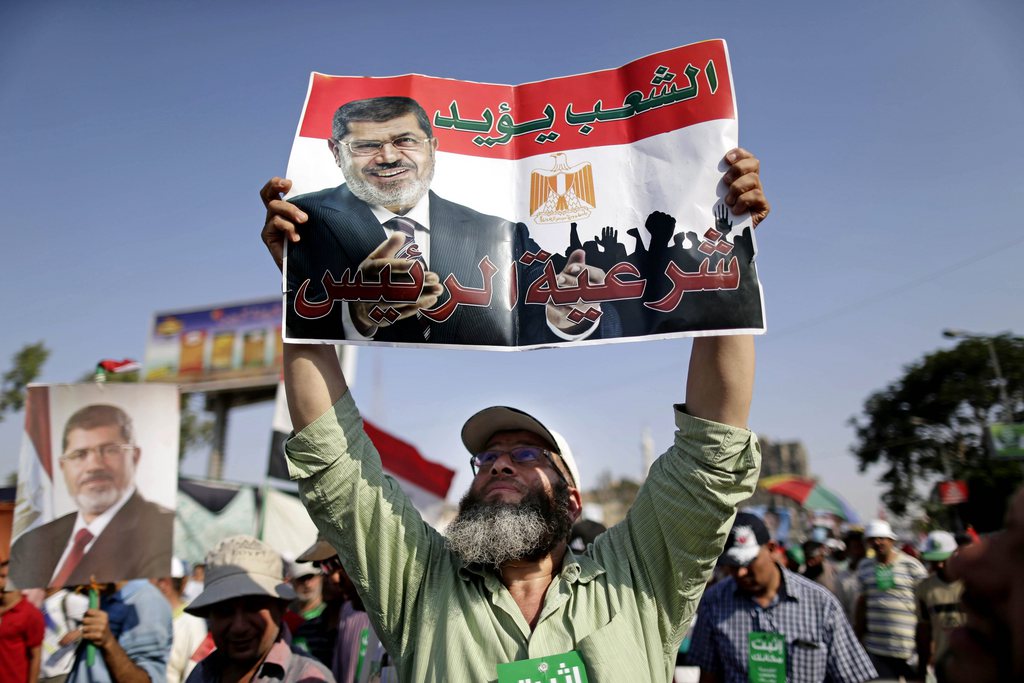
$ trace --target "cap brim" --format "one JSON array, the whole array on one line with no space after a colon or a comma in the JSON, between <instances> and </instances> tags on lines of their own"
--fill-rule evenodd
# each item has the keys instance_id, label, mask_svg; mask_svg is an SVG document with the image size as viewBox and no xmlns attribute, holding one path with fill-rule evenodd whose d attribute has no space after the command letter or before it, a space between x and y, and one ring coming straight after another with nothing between
<instances>
[{"instance_id":1,"label":"cap brim","mask_svg":"<svg viewBox=\"0 0 1024 683\"><path fill-rule=\"evenodd\" d=\"M311 547L307 549L296 558L296 562L320 562L337 555L337 551L327 542L323 540L317 540Z\"/></svg>"},{"instance_id":2,"label":"cap brim","mask_svg":"<svg viewBox=\"0 0 1024 683\"><path fill-rule=\"evenodd\" d=\"M464 445L472 456L483 451L494 434L505 431L526 431L539 436L554 453L558 454L563 468L557 468L566 478L569 485L579 489L579 471L568 443L559 433L549 429L533 416L514 408L503 406L494 406L480 411L469 418L464 425L461 434Z\"/></svg>"},{"instance_id":3,"label":"cap brim","mask_svg":"<svg viewBox=\"0 0 1024 683\"><path fill-rule=\"evenodd\" d=\"M479 411L468 419L462 429L461 436L463 443L472 456L484 450L492 436L496 433L504 431L527 431L537 435L547 442L548 447L557 450L556 440L552 433L539 421L523 411L505 406L495 406Z\"/></svg>"},{"instance_id":4,"label":"cap brim","mask_svg":"<svg viewBox=\"0 0 1024 683\"><path fill-rule=\"evenodd\" d=\"M733 567L746 567L757 558L760 553L761 545L750 547L740 547L734 546L725 551L720 558L720 564Z\"/></svg>"},{"instance_id":5,"label":"cap brim","mask_svg":"<svg viewBox=\"0 0 1024 683\"><path fill-rule=\"evenodd\" d=\"M937 561L944 561L952 557L953 551L933 551L931 552L926 552L921 554L921 558L926 561L932 562Z\"/></svg>"},{"instance_id":6,"label":"cap brim","mask_svg":"<svg viewBox=\"0 0 1024 683\"><path fill-rule=\"evenodd\" d=\"M204 586L204 591L186 607L184 611L197 616L204 616L209 608L218 603L242 597L270 597L285 601L290 601L296 598L295 590L289 584L268 576L248 574L242 572L215 579Z\"/></svg>"}]
</instances>

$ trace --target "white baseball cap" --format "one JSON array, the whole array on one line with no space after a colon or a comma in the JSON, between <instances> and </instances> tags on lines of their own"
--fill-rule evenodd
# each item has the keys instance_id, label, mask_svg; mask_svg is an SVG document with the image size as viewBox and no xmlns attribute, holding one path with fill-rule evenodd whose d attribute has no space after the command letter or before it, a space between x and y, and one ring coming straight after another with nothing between
<instances>
[{"instance_id":1,"label":"white baseball cap","mask_svg":"<svg viewBox=\"0 0 1024 683\"><path fill-rule=\"evenodd\" d=\"M564 437L557 432L548 428L538 420L524 411L505 406L493 406L479 411L468 419L462 429L461 436L464 444L471 455L476 455L485 449L488 442L496 432L521 430L532 433L540 437L559 456L570 475L569 485L579 489L580 475L572 451Z\"/></svg>"},{"instance_id":2,"label":"white baseball cap","mask_svg":"<svg viewBox=\"0 0 1024 683\"><path fill-rule=\"evenodd\" d=\"M952 534L946 531L937 530L929 533L925 542L922 548L922 559L929 562L938 561L943 561L949 558L958 548L955 538Z\"/></svg>"}]
</instances>

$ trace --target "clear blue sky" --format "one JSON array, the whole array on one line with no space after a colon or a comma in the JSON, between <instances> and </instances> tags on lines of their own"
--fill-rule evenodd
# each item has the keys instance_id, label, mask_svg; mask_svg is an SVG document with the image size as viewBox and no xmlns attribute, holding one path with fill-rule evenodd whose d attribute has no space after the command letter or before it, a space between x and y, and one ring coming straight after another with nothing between
<instances>
[{"instance_id":1,"label":"clear blue sky","mask_svg":"<svg viewBox=\"0 0 1024 683\"><path fill-rule=\"evenodd\" d=\"M741 143L759 155L774 214L757 230L769 331L761 340L752 428L775 439L805 441L814 473L847 496L865 517L876 512L878 472L857 475L847 423L870 393L896 378L904 365L948 343L939 336L944 327L1024 333L1024 244L1019 207L1024 178L1024 5L1017 0L830 3L707 2L497 3L36 2L16 1L0 5L0 184L8 198L0 215L6 254L0 298L0 368L23 343L42 340L54 351L41 380L72 381L104 357L142 357L152 312L273 296L279 277L258 236L263 212L256 191L269 176L283 173L310 72L381 76L412 72L479 81L517 83L611 67L659 50L719 36L728 40L739 105ZM477 408L496 403L516 404L548 420L570 438L589 486L602 470L637 477L641 429L649 425L660 452L672 438L671 402L682 400L687 340L523 353L362 350L355 394L368 416L461 472L453 487L461 492L469 481L458 427ZM253 482L265 468L271 408L263 406L235 412L229 437L226 477ZM0 474L16 469L21 416L0 423ZM187 458L185 471L203 473L205 457Z\"/></svg>"}]
</instances>

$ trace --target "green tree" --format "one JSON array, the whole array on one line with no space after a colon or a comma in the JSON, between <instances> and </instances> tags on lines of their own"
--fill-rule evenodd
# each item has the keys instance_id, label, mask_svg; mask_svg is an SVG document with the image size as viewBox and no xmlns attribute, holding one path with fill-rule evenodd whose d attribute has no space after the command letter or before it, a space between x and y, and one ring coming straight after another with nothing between
<instances>
[{"instance_id":1,"label":"green tree","mask_svg":"<svg viewBox=\"0 0 1024 683\"><path fill-rule=\"evenodd\" d=\"M1000 527L1006 500L1021 480L1021 463L992 460L985 429L990 423L1020 420L1024 395L1024 338L1004 335L992 339L1000 363L1013 416L1005 413L986 341L968 338L953 348L935 352L906 367L902 377L867 399L861 414L850 419L858 440L852 449L861 472L876 464L885 467L880 481L884 485L883 502L894 514L904 515L912 504L925 502L919 492L925 486L947 478L968 480L971 500L959 510L964 522L972 523L980 530ZM946 512L935 505L925 507L933 513Z\"/></svg>"},{"instance_id":2,"label":"green tree","mask_svg":"<svg viewBox=\"0 0 1024 683\"><path fill-rule=\"evenodd\" d=\"M34 344L26 344L13 356L11 369L4 373L0 382L0 422L4 419L6 413L19 411L24 407L26 386L38 377L43 365L49 356L50 352L41 341Z\"/></svg>"}]
</instances>

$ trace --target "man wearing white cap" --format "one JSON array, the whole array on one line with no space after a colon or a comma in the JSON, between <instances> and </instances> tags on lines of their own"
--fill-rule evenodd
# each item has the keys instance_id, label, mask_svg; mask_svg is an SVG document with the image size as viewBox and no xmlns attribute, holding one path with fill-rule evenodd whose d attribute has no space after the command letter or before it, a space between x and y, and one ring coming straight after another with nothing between
<instances>
[{"instance_id":1,"label":"man wearing white cap","mask_svg":"<svg viewBox=\"0 0 1024 683\"><path fill-rule=\"evenodd\" d=\"M332 347L286 344L284 352L285 383L295 435L286 444L290 472L314 521L341 558L365 604L375 630L405 681L517 681L529 678L605 681L669 680L672 675L676 653L725 540L737 504L752 494L760 464L760 448L746 425L753 388L754 348L752 336L700 337L693 341L684 405L675 406L675 443L654 465L625 521L605 532L580 555L567 549L570 530L581 509L579 469L563 438L539 420L522 411L500 405L472 415L461 431L475 477L446 538L426 525L394 480L384 475L378 454L366 435ZM750 210L756 223L770 211L760 184L758 159L738 148L726 155L725 201L737 214Z\"/></svg>"},{"instance_id":2,"label":"man wearing white cap","mask_svg":"<svg viewBox=\"0 0 1024 683\"><path fill-rule=\"evenodd\" d=\"M719 561L729 576L708 590L701 602L687 661L701 669L701 683L746 683L750 681L786 681L790 683L861 683L875 679L876 672L855 636L838 600L822 586L778 564L775 558L776 545L763 521L754 514L741 512L737 516Z\"/></svg>"},{"instance_id":3,"label":"man wearing white cap","mask_svg":"<svg viewBox=\"0 0 1024 683\"><path fill-rule=\"evenodd\" d=\"M930 564L933 573L916 587L917 614L918 618L917 641L919 678L924 680L928 665L934 666L947 649L951 631L965 623L966 617L961 602L964 582L951 578L946 571L947 560L956 552L958 547L955 537L950 532L938 530L930 532L922 550L921 558Z\"/></svg>"},{"instance_id":4,"label":"man wearing white cap","mask_svg":"<svg viewBox=\"0 0 1024 683\"><path fill-rule=\"evenodd\" d=\"M859 563L858 578L861 588L856 611L855 628L880 675L884 678L897 678L902 676L912 680L916 674L909 662L914 653L917 616L914 591L918 583L927 577L927 572L919 561L897 549L894 542L897 538L888 522L881 520L872 520L863 534L876 556Z\"/></svg>"},{"instance_id":5,"label":"man wearing white cap","mask_svg":"<svg viewBox=\"0 0 1024 683\"><path fill-rule=\"evenodd\" d=\"M319 681L335 682L329 670L311 657L289 647L282 634L283 617L290 601L296 597L292 586L283 579L283 561L278 553L256 538L241 535L225 539L207 554L204 589L186 608L187 612L207 619L209 630L217 649L199 663L187 679L188 683L234 683L240 681L256 683L315 683Z\"/></svg>"}]
</instances>

